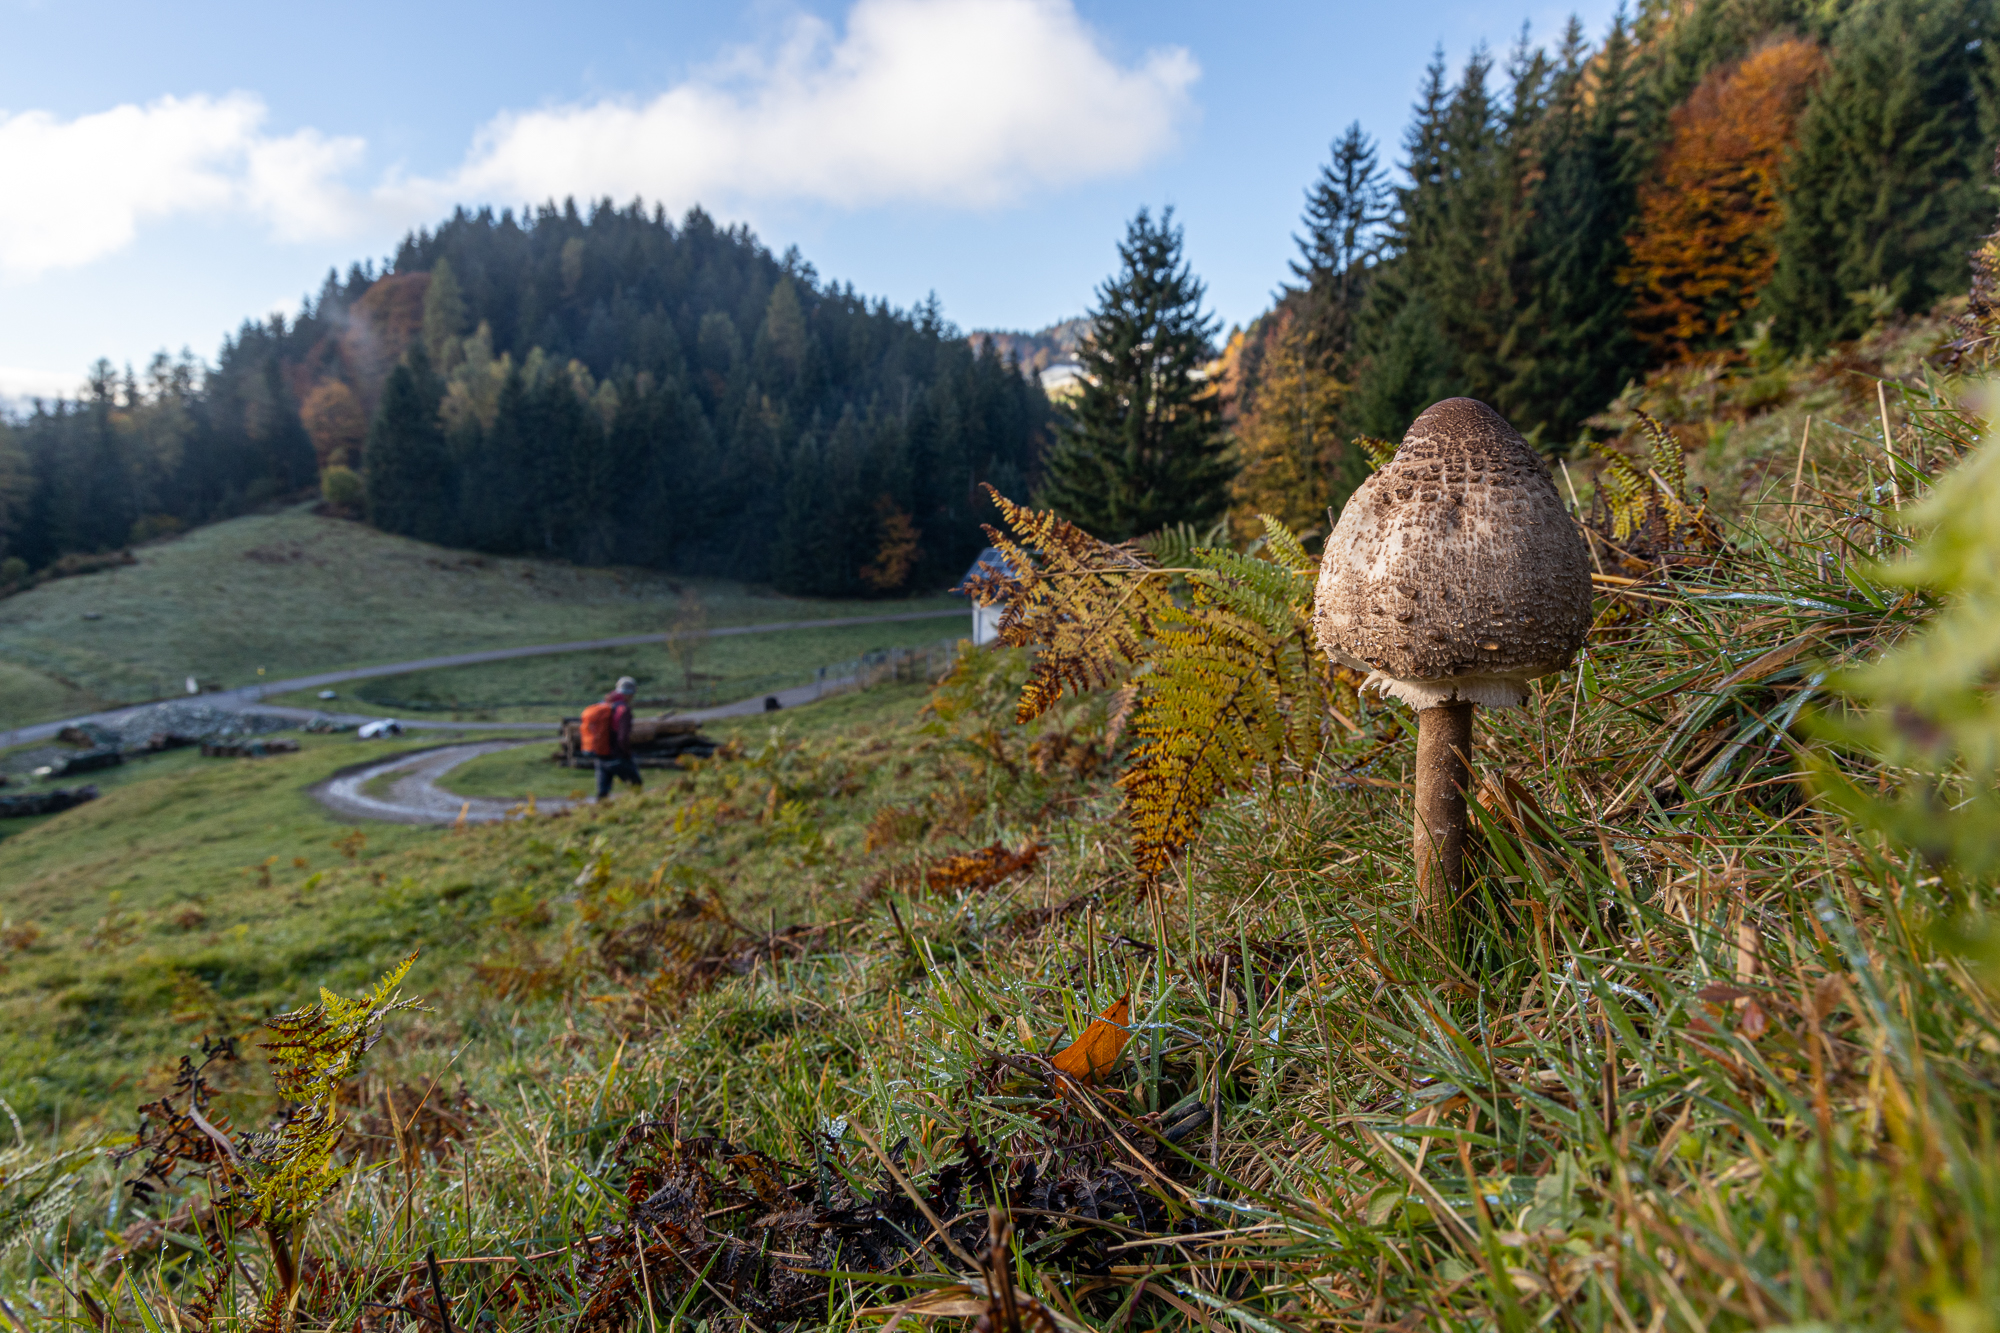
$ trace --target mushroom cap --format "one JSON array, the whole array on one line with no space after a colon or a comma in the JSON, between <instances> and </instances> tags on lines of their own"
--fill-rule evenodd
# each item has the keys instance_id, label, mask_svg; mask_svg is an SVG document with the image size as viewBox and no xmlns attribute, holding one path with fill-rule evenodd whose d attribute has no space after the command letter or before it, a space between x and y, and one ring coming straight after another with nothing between
<instances>
[{"instance_id":1,"label":"mushroom cap","mask_svg":"<svg viewBox=\"0 0 2000 1333\"><path fill-rule=\"evenodd\" d=\"M1590 557L1559 497L1543 460L1495 410L1471 398L1451 398L1431 406L1414 421L1391 462L1363 482L1346 504L1326 544L1316 592L1315 629L1320 645L1334 660L1370 673L1363 685L1422 708L1471 701L1495 708L1520 707L1527 701L1526 681L1567 668L1585 638L1591 619Z\"/></svg>"}]
</instances>

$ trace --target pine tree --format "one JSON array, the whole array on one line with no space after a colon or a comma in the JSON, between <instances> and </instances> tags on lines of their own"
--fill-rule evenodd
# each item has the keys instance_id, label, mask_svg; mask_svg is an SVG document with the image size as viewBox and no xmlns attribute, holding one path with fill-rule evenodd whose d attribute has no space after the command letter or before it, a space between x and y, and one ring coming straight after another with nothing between
<instances>
[{"instance_id":1,"label":"pine tree","mask_svg":"<svg viewBox=\"0 0 2000 1333\"><path fill-rule=\"evenodd\" d=\"M1381 172L1376 148L1356 121L1333 143L1331 159L1309 190L1304 218L1306 236L1294 238L1302 259L1291 263L1292 273L1306 283L1307 304L1306 323L1313 351L1330 366L1343 365L1352 345L1355 319L1371 268L1380 257L1386 238L1382 229L1392 216L1389 184Z\"/></svg>"},{"instance_id":2,"label":"pine tree","mask_svg":"<svg viewBox=\"0 0 2000 1333\"><path fill-rule=\"evenodd\" d=\"M1144 207L1135 215L1119 248L1122 269L1098 289L1091 336L1079 358L1087 381L1070 411L1058 420L1056 442L1047 455L1039 502L1105 540L1125 540L1179 522L1209 523L1223 512L1236 466L1219 425L1219 401L1199 376L1219 322L1200 311L1205 289L1182 258L1182 233L1169 206L1156 224Z\"/></svg>"},{"instance_id":3,"label":"pine tree","mask_svg":"<svg viewBox=\"0 0 2000 1333\"><path fill-rule=\"evenodd\" d=\"M1576 439L1586 418L1601 409L1642 365L1641 348L1632 335L1627 315L1629 297L1618 276L1628 262L1627 239L1641 154L1635 133L1630 44L1621 17L1594 58L1588 53L1580 23L1570 21L1543 98L1524 99L1517 90L1509 139L1522 174L1510 293L1512 309L1505 353L1506 376L1491 388L1493 404L1534 437L1559 446Z\"/></svg>"},{"instance_id":4,"label":"pine tree","mask_svg":"<svg viewBox=\"0 0 2000 1333\"><path fill-rule=\"evenodd\" d=\"M431 370L423 348L417 347L390 373L365 448L367 495L371 521L385 531L437 540L448 540L454 505L450 490L452 470L438 413L443 387Z\"/></svg>"},{"instance_id":5,"label":"pine tree","mask_svg":"<svg viewBox=\"0 0 2000 1333\"><path fill-rule=\"evenodd\" d=\"M1809 99L1785 178L1777 269L1765 300L1779 345L1807 349L1862 332L1868 322L1867 304L1853 298L1877 289L1902 310L1919 310L1966 287L1968 253L1983 231L1991 207L1984 190L1999 91L1993 53L2000 40L2000 10L1988 0L1883 0L1854 7L1835 30L1830 68Z\"/></svg>"},{"instance_id":6,"label":"pine tree","mask_svg":"<svg viewBox=\"0 0 2000 1333\"><path fill-rule=\"evenodd\" d=\"M1447 119L1453 100L1440 47L1427 67L1404 143L1409 184L1397 189L1397 212L1386 256L1373 273L1359 313L1349 375L1356 388L1342 411L1345 433L1398 438L1418 413L1435 400L1464 391L1454 347L1444 334L1438 314L1425 293L1429 269L1425 251L1444 227L1438 200L1451 181Z\"/></svg>"}]
</instances>

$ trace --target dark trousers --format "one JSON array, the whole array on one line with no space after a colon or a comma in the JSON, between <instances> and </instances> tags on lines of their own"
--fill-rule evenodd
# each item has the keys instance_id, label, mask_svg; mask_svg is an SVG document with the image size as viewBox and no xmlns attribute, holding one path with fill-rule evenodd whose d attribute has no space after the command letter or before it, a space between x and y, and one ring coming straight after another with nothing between
<instances>
[{"instance_id":1,"label":"dark trousers","mask_svg":"<svg viewBox=\"0 0 2000 1333\"><path fill-rule=\"evenodd\" d=\"M596 798L601 801L608 796L612 788L614 778L621 779L637 788L642 786L642 778L633 757L628 754L617 758L594 756L596 777Z\"/></svg>"}]
</instances>

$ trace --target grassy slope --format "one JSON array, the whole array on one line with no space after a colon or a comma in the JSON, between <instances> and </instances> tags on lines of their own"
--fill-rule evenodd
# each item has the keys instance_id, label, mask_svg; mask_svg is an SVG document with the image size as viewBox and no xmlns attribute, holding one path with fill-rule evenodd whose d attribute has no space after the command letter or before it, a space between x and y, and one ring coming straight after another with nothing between
<instances>
[{"instance_id":1,"label":"grassy slope","mask_svg":"<svg viewBox=\"0 0 2000 1333\"><path fill-rule=\"evenodd\" d=\"M317 985L353 986L410 946L426 947L430 976L457 974L515 918L569 883L583 850L601 836L622 857L640 856L657 835L656 817L694 780L685 774L652 774L646 798L623 797L607 808L470 833L370 823L359 831L336 822L305 792L310 785L355 762L423 747L423 741L384 745L308 735L299 754L254 760L203 760L194 750L175 752L107 771L100 800L39 821L0 842L0 919L38 933L26 948L0 949L0 1088L23 1115L75 1118L118 1078L167 1066L205 1026L236 1027ZM802 744L844 754L880 744L879 733L911 725L921 689L888 687L793 711L775 723L759 716L712 725L716 738L789 753ZM801 888L781 867L759 867L724 884L732 908L765 919L792 915ZM860 805L842 821L846 842L857 842L872 791L895 791L899 777L892 771L844 779ZM718 862L731 860L756 841L755 826L719 839ZM709 781L729 787L756 766L741 760ZM579 785L572 773L555 795Z\"/></svg>"},{"instance_id":2,"label":"grassy slope","mask_svg":"<svg viewBox=\"0 0 2000 1333\"><path fill-rule=\"evenodd\" d=\"M582 569L553 563L479 556L392 536L299 509L216 524L137 551L138 565L45 584L0 602L0 664L39 675L34 687L0 691L0 728L61 714L81 699L114 703L177 693L187 674L231 687L271 678L476 649L654 632L669 628L683 586L700 592L711 626L953 607L952 598L848 603L777 597L723 582L673 579L648 571Z\"/></svg>"},{"instance_id":3,"label":"grassy slope","mask_svg":"<svg viewBox=\"0 0 2000 1333\"><path fill-rule=\"evenodd\" d=\"M1806 521L1801 539L1703 572L1713 593L1639 619L1607 620L1591 648L1592 675L1552 682L1529 714L1484 720L1479 768L1518 779L1551 815L1553 828L1493 830L1488 873L1514 923L1485 933L1472 971L1431 956L1411 933L1407 807L1393 788L1351 786L1339 762L1223 804L1178 885L1152 904L1131 898L1110 797L1099 784L1040 783L1050 753L1007 723L1006 673L965 688L947 734L890 722L882 732L773 747L577 819L451 834L376 861L390 888L352 886L383 938L444 937L410 981L440 1012L395 1021L360 1098L457 1079L484 1105L456 1152L436 1141L400 1174L356 1172L322 1211L311 1244L393 1290L428 1245L445 1258L553 1251L529 1265L447 1269L462 1323L483 1309L509 1328L569 1328L586 1278L562 1240L622 1221L610 1146L635 1117L673 1112L681 1124L808 1164L827 1118L849 1119L883 1145L909 1137L905 1174L919 1181L954 1156L960 1131L1054 1173L1128 1160L1102 1126L1193 1092L1223 1112L1224 1133L1187 1141L1199 1161L1125 1170L1202 1239L1064 1256L1090 1207L1135 1220L1114 1195L1068 1204L1066 1231L1023 1215L1023 1283L1090 1328L1185 1327L1233 1306L1240 1328L1725 1329L1796 1326L1990 1331L2000 1276L2000 1175L1990 1129L2000 1071L2000 1010L1934 930L1956 907L1924 862L1801 806L1787 750L1761 728L1825 660L1868 655L1920 619L1921 607L1869 587L1845 530ZM1137 1034L1096 1110L1020 1075L994 1081L992 1058L1052 1048L1129 987ZM682 906L686 891L753 895L832 927L808 950L755 949L716 986L695 964L720 938ZM914 870L969 842L1050 843L1033 872L983 891L921 893ZM1829 490L1855 501L1870 455L1837 435L1814 457ZM843 1280L824 1299L828 1327L899 1293ZM1408 735L1381 751L1364 735L1342 755L1391 780L1408 760ZM706 1225L768 1248L755 1211ZM67 1298L16 1263L7 1276L54 1309ZM1101 733L1103 712L1056 719L1072 742ZM845 1161L858 1176L882 1174L855 1134ZM350 1323L362 1291L349 1287L321 1316ZM1953 452L1935 439L1912 457L1934 470ZM727 1313L697 1289L693 1313Z\"/></svg>"}]
</instances>

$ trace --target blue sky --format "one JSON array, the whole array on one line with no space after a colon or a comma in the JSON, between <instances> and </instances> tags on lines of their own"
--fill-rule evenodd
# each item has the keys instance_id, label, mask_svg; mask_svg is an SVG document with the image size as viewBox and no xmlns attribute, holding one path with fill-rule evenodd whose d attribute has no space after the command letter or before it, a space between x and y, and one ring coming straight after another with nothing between
<instances>
[{"instance_id":1,"label":"blue sky","mask_svg":"<svg viewBox=\"0 0 2000 1333\"><path fill-rule=\"evenodd\" d=\"M1573 8L1596 39L1612 20L1612 3L1235 4L1090 0L822 0L816 3L395 4L355 0L340 5L67 3L62 0L0 0L10 56L0 74L0 396L63 390L99 355L139 364L156 349L189 347L205 358L243 317L296 306L330 267L388 253L400 235L465 203L515 204L567 193L661 200L675 213L697 199L723 219L747 221L774 250L796 244L821 273L906 306L934 289L961 327L1031 329L1082 312L1113 263L1124 222L1139 205L1174 205L1214 309L1230 324L1253 318L1285 276L1303 193L1338 129L1357 118L1394 160L1424 64L1439 43L1455 69L1479 42L1503 53L1527 21L1536 40L1553 42Z\"/></svg>"}]
</instances>

